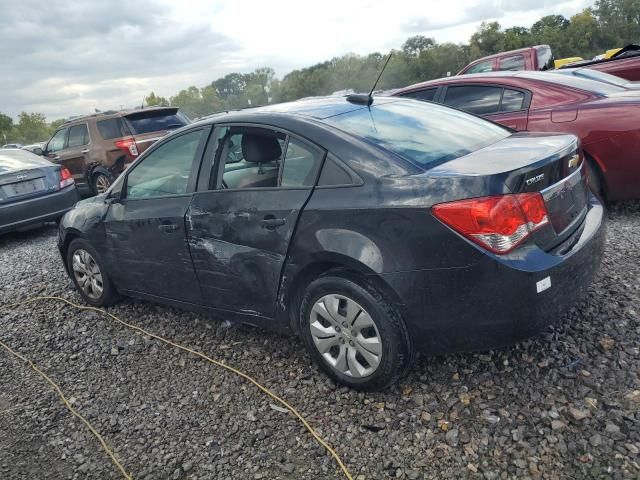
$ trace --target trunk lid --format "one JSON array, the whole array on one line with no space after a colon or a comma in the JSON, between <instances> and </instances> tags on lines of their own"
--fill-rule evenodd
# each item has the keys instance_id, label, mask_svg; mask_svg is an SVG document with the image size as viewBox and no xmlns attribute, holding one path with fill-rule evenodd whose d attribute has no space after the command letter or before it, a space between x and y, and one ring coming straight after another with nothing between
<instances>
[{"instance_id":1,"label":"trunk lid","mask_svg":"<svg viewBox=\"0 0 640 480\"><path fill-rule=\"evenodd\" d=\"M52 163L29 152L22 150L17 149L13 150L0 150L0 204L9 203L47 194L57 189L59 181L58 172L60 168Z\"/></svg>"},{"instance_id":2,"label":"trunk lid","mask_svg":"<svg viewBox=\"0 0 640 480\"><path fill-rule=\"evenodd\" d=\"M489 146L431 169L430 174L485 177L488 185L500 182L512 193L540 192L543 197L548 214L549 224L533 233L534 241L546 251L552 250L566 239L579 227L587 213L588 205L588 191L586 170L583 166L583 156L577 136L565 134L540 134L523 132L515 134ZM489 196L495 192L486 192Z\"/></svg>"}]
</instances>

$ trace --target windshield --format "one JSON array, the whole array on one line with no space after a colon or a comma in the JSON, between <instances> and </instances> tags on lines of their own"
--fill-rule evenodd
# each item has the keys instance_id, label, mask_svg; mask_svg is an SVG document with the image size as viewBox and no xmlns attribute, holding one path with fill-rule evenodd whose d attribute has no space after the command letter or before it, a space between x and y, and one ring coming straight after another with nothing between
<instances>
[{"instance_id":1,"label":"windshield","mask_svg":"<svg viewBox=\"0 0 640 480\"><path fill-rule=\"evenodd\" d=\"M509 131L493 123L451 108L415 100L404 100L381 104L348 112L328 118L327 122L347 132L364 139L427 168L431 168L439 164L462 156L492 144L509 136Z\"/></svg>"}]
</instances>

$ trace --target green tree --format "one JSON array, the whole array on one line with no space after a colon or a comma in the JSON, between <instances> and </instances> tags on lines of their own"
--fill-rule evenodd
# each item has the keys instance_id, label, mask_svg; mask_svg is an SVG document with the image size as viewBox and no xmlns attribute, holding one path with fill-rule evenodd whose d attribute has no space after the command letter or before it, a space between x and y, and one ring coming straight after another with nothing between
<instances>
[{"instance_id":1,"label":"green tree","mask_svg":"<svg viewBox=\"0 0 640 480\"><path fill-rule=\"evenodd\" d=\"M432 38L425 37L421 35L415 35L407 39L402 46L402 51L406 54L412 56L417 56L424 50L435 47L436 43L434 39Z\"/></svg>"},{"instance_id":2,"label":"green tree","mask_svg":"<svg viewBox=\"0 0 640 480\"><path fill-rule=\"evenodd\" d=\"M33 113L21 112L18 117L18 123L14 124L9 136L11 137L11 141L26 144L47 140L50 133L50 128L46 122L46 119L44 115L40 113Z\"/></svg>"},{"instance_id":3,"label":"green tree","mask_svg":"<svg viewBox=\"0 0 640 480\"><path fill-rule=\"evenodd\" d=\"M608 48L622 47L630 43L636 43L640 42L640 1L636 0L599 0L595 2L594 13L598 20L601 31L605 33L605 37L609 42Z\"/></svg>"},{"instance_id":4,"label":"green tree","mask_svg":"<svg viewBox=\"0 0 640 480\"><path fill-rule=\"evenodd\" d=\"M144 100L144 105L147 106L166 106L170 105L169 101L165 98L160 96L158 96L153 92L151 92Z\"/></svg>"},{"instance_id":5,"label":"green tree","mask_svg":"<svg viewBox=\"0 0 640 480\"><path fill-rule=\"evenodd\" d=\"M479 57L496 53L504 50L504 45L505 37L498 22L482 22L477 32L473 34L470 40L470 46L471 52L474 57Z\"/></svg>"},{"instance_id":6,"label":"green tree","mask_svg":"<svg viewBox=\"0 0 640 480\"><path fill-rule=\"evenodd\" d=\"M7 115L0 113L0 142L6 143L10 133L13 126L13 122L12 118Z\"/></svg>"}]
</instances>

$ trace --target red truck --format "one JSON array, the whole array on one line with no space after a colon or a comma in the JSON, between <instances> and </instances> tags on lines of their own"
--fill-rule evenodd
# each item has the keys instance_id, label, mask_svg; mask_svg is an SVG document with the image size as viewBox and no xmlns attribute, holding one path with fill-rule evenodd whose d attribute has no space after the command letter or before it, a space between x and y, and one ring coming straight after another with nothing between
<instances>
[{"instance_id":1,"label":"red truck","mask_svg":"<svg viewBox=\"0 0 640 480\"><path fill-rule=\"evenodd\" d=\"M542 70L553 69L553 55L551 49L548 45L539 45L496 54L478 59L464 67L457 75L497 71ZM632 81L640 81L640 47L633 45L629 45L618 52L609 59L587 60L569 64L561 68L582 67L593 69L610 74Z\"/></svg>"}]
</instances>

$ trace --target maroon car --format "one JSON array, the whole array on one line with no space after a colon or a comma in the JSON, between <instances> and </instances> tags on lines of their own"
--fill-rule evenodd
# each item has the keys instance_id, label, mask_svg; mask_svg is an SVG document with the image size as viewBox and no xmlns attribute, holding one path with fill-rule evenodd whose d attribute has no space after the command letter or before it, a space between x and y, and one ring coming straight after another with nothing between
<instances>
[{"instance_id":1,"label":"maroon car","mask_svg":"<svg viewBox=\"0 0 640 480\"><path fill-rule=\"evenodd\" d=\"M398 90L392 95L409 97L448 105L486 118L518 131L549 132L563 132L575 134L581 139L583 148L588 160L591 187L610 200L635 199L640 198L640 92L605 83L573 76L539 72L496 72L450 77L421 83Z\"/></svg>"}]
</instances>

